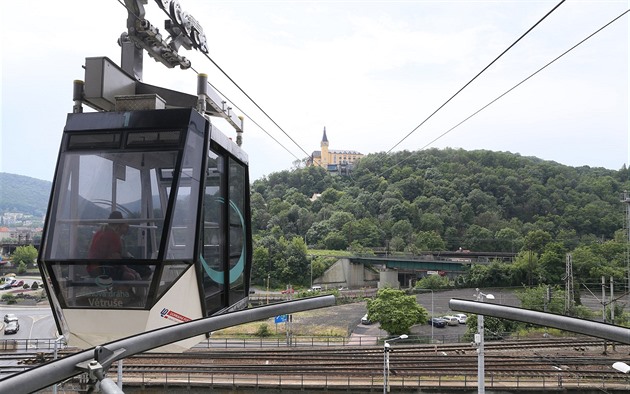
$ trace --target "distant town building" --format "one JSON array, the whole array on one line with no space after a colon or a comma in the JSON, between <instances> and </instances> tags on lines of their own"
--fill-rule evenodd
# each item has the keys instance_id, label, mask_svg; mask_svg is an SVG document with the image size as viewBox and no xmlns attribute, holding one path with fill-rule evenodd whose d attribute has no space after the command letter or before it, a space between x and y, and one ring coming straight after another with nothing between
<instances>
[{"instance_id":1,"label":"distant town building","mask_svg":"<svg viewBox=\"0 0 630 394\"><path fill-rule=\"evenodd\" d=\"M306 166L318 166L324 168L331 174L346 175L352 171L354 163L364 155L359 152L350 150L337 150L329 149L329 142L326 133L326 128L324 127L322 140L321 143L321 150L314 151L306 161Z\"/></svg>"}]
</instances>

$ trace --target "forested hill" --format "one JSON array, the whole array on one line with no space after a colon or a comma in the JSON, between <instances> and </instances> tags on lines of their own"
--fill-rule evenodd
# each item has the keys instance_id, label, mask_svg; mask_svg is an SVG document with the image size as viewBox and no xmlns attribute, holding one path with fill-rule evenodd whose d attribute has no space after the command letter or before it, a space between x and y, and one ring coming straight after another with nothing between
<instances>
[{"instance_id":1,"label":"forested hill","mask_svg":"<svg viewBox=\"0 0 630 394\"><path fill-rule=\"evenodd\" d=\"M356 247L387 247L391 250L453 250L460 248L481 251L520 251L528 234L541 234L571 249L583 242L613 238L618 230L623 228L624 212L621 197L624 190L630 190L629 172L625 165L618 171L583 166L576 168L517 154L479 150L431 149L425 151L369 154L357 163L351 176L330 176L321 168L307 168L275 173L254 182L252 189L252 209L255 234L259 240L267 236L306 239L308 245L333 249ZM322 195L314 201L310 199L316 192Z\"/></svg>"},{"instance_id":2,"label":"forested hill","mask_svg":"<svg viewBox=\"0 0 630 394\"><path fill-rule=\"evenodd\" d=\"M14 212L28 214L41 217L45 216L52 186L51 182L20 175L5 173L0 173L0 213L9 212Z\"/></svg>"}]
</instances>

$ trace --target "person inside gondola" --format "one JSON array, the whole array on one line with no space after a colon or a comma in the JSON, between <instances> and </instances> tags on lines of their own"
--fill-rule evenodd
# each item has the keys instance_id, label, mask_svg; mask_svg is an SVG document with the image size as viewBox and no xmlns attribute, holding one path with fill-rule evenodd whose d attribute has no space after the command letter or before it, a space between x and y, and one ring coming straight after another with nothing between
<instances>
[{"instance_id":1,"label":"person inside gondola","mask_svg":"<svg viewBox=\"0 0 630 394\"><path fill-rule=\"evenodd\" d=\"M112 211L107 219L116 221L107 224L94 234L88 252L88 259L93 260L113 260L131 257L124 252L122 237L128 232L129 224L119 221L123 219L122 213L118 211ZM106 275L116 280L137 280L141 279L140 274L135 270L124 264L109 264L105 265L102 261L89 263L87 267L88 274L92 277L96 277L102 275Z\"/></svg>"}]
</instances>

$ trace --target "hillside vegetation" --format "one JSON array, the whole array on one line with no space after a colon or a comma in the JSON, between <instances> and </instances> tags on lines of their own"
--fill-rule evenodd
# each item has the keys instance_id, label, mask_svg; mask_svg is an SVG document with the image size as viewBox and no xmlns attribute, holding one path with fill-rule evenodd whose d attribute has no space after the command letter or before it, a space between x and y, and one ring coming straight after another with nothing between
<instances>
[{"instance_id":1,"label":"hillside vegetation","mask_svg":"<svg viewBox=\"0 0 630 394\"><path fill-rule=\"evenodd\" d=\"M52 186L51 182L20 175L5 173L0 173L0 213L9 212L13 212L27 214L41 217L45 215Z\"/></svg>"},{"instance_id":2,"label":"hillside vegetation","mask_svg":"<svg viewBox=\"0 0 630 394\"><path fill-rule=\"evenodd\" d=\"M367 253L376 248L394 253L417 255L425 251L466 249L470 250L519 253L513 264L493 264L473 267L465 276L448 286L495 286L561 284L565 269L566 252L573 255L575 283L598 283L602 275L612 276L617 283L627 283L626 249L628 236L624 231L624 205L620 202L623 190L630 190L629 171L624 165L619 171L586 167L575 168L548 161L504 152L431 149L426 151L370 154L360 160L350 177L332 176L322 169L312 167L275 173L253 183L251 199L254 239L254 263L251 282L262 286L269 277L271 287L309 285L311 269L315 279L336 259L330 251L310 258L313 249L345 251L351 253ZM19 212L43 216L47 207L51 182L0 172L0 212Z\"/></svg>"},{"instance_id":3,"label":"hillside vegetation","mask_svg":"<svg viewBox=\"0 0 630 394\"><path fill-rule=\"evenodd\" d=\"M560 283L565 267L566 252L574 252L575 271L585 280L597 279L603 272L624 281L625 262L624 207L620 200L624 190L630 190L629 173L625 166L617 171L584 166L576 168L517 154L479 150L431 149L426 151L372 154L360 159L350 177L328 175L323 169L312 167L276 173L255 182L252 187L252 210L256 250L253 279L262 282L268 275L279 283L304 283L310 264L302 257L305 241L309 247L364 252L370 248L385 248L392 252L415 254L425 251L466 249L476 251L486 251L524 253L512 268L495 266L477 267L481 272L470 272L465 280L467 285ZM316 262L313 267L316 276L325 268L325 263Z\"/></svg>"}]
</instances>

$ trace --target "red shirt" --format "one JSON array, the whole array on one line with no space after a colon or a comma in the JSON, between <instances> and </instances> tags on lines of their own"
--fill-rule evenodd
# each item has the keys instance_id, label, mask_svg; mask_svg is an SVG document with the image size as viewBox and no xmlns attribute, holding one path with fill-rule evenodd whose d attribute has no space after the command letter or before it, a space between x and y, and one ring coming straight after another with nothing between
<instances>
[{"instance_id":1,"label":"red shirt","mask_svg":"<svg viewBox=\"0 0 630 394\"><path fill-rule=\"evenodd\" d=\"M88 259L114 259L121 258L122 250L122 242L119 235L111 229L105 227L105 229L98 231L93 237L88 253Z\"/></svg>"}]
</instances>

